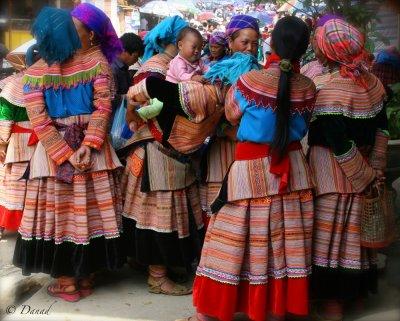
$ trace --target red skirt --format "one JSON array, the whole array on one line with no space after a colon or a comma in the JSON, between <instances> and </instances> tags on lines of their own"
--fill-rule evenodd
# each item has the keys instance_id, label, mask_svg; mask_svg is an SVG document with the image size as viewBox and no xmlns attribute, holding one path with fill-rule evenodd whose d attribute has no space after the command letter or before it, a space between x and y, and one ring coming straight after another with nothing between
<instances>
[{"instance_id":1,"label":"red skirt","mask_svg":"<svg viewBox=\"0 0 400 321\"><path fill-rule=\"evenodd\" d=\"M311 270L311 241L313 226L313 199L311 189L297 192L255 199L229 202L215 215L211 216L194 285L193 294L194 305L199 313L225 321L231 321L236 312L246 313L252 321L266 321L270 315L283 318L287 314L306 316L308 312L308 276Z\"/></svg>"},{"instance_id":2,"label":"red skirt","mask_svg":"<svg viewBox=\"0 0 400 321\"><path fill-rule=\"evenodd\" d=\"M0 227L7 229L5 230L13 231L17 231L20 225L20 224L22 217L22 210L10 210L5 207L1 205L0 206Z\"/></svg>"},{"instance_id":3,"label":"red skirt","mask_svg":"<svg viewBox=\"0 0 400 321\"><path fill-rule=\"evenodd\" d=\"M198 312L208 316L214 317L221 321L231 321L235 313L240 312L247 314L250 319L254 321L263 321L267 320L269 315L283 317L288 313L295 315L304 316L308 315L308 278L294 278L272 279L266 284L251 284L247 281L241 281L239 285L225 284L203 276L196 276L194 284L193 295L193 302Z\"/></svg>"}]
</instances>

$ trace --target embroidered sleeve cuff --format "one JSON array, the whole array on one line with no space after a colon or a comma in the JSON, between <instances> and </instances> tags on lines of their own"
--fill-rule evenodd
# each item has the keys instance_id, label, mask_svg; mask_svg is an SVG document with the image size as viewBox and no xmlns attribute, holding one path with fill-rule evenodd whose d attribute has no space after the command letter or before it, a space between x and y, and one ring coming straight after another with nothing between
<instances>
[{"instance_id":1,"label":"embroidered sleeve cuff","mask_svg":"<svg viewBox=\"0 0 400 321\"><path fill-rule=\"evenodd\" d=\"M0 144L4 145L8 144L11 133L13 122L13 121L6 120L2 120L1 122L0 120Z\"/></svg>"},{"instance_id":2,"label":"embroidered sleeve cuff","mask_svg":"<svg viewBox=\"0 0 400 321\"><path fill-rule=\"evenodd\" d=\"M97 111L92 114L92 115L82 144L90 147L97 150L100 150L104 142L108 126L109 113L105 113Z\"/></svg>"},{"instance_id":3,"label":"embroidered sleeve cuff","mask_svg":"<svg viewBox=\"0 0 400 321\"><path fill-rule=\"evenodd\" d=\"M58 166L64 163L65 162L73 155L74 151L74 150L70 148L66 143L65 145L56 152L52 153L49 153L50 156L55 162Z\"/></svg>"},{"instance_id":4,"label":"embroidered sleeve cuff","mask_svg":"<svg viewBox=\"0 0 400 321\"><path fill-rule=\"evenodd\" d=\"M368 163L361 154L353 142L351 149L344 154L335 157L345 175L352 185L356 192L362 192L375 178L375 171Z\"/></svg>"},{"instance_id":5,"label":"embroidered sleeve cuff","mask_svg":"<svg viewBox=\"0 0 400 321\"><path fill-rule=\"evenodd\" d=\"M383 170L386 168L387 162L387 146L389 139L389 135L388 135L383 131L378 129L376 133L375 140L374 148L373 149L370 156L370 162L371 166L375 169Z\"/></svg>"},{"instance_id":6,"label":"embroidered sleeve cuff","mask_svg":"<svg viewBox=\"0 0 400 321\"><path fill-rule=\"evenodd\" d=\"M144 102L150 99L151 98L147 92L146 79L144 79L135 85L130 87L127 94L127 97L132 100L138 102Z\"/></svg>"}]
</instances>

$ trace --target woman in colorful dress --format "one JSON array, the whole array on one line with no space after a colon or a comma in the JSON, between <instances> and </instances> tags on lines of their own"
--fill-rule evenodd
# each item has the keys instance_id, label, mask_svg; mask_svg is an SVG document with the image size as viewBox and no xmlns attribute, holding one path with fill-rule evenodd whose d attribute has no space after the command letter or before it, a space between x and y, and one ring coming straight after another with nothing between
<instances>
[{"instance_id":1,"label":"woman in colorful dress","mask_svg":"<svg viewBox=\"0 0 400 321\"><path fill-rule=\"evenodd\" d=\"M148 287L150 292L171 295L186 295L191 293L191 289L173 282L168 275L168 268L180 268L191 270L193 261L199 258L202 240L204 236L202 219L195 174L188 158L180 157L169 148L163 145L163 139L166 135L164 123L170 122L171 118L168 114L152 119L145 123L141 121L125 148L129 147L129 154L123 179L124 209L123 213L124 239L128 254L135 262L149 267ZM187 24L182 18L175 16L164 20L147 34L145 40L145 62L134 78L135 88L139 88L149 78L160 80L164 79L168 68L168 64L178 53L175 43L177 35ZM128 98L144 103L151 97L146 96L142 99L135 99L131 89ZM164 92L165 88L161 86L155 90ZM150 58L156 51L160 53ZM127 120L131 123L128 112ZM128 111L134 112L132 108Z\"/></svg>"},{"instance_id":2,"label":"woman in colorful dress","mask_svg":"<svg viewBox=\"0 0 400 321\"><path fill-rule=\"evenodd\" d=\"M251 16L243 15L238 15L233 17L226 27L226 35L232 56L214 65L204 77L213 83L222 83L228 87L236 82L243 72L249 71L248 67L255 69L259 68L257 64L248 59L244 60L249 62L244 64L240 54L241 53L252 56L255 62L258 50L259 28L257 20ZM210 205L215 199L222 185L222 182L228 170L234 159L236 134L236 128L232 126L226 121L222 121L217 131L216 137L212 138L211 143L209 144L201 165L202 171L202 186L200 187L201 197L201 204L204 211L209 215L211 214ZM240 59L231 59L236 57ZM238 67L235 70L234 66Z\"/></svg>"},{"instance_id":3,"label":"woman in colorful dress","mask_svg":"<svg viewBox=\"0 0 400 321\"><path fill-rule=\"evenodd\" d=\"M20 224L24 207L26 191L26 178L24 176L37 141L37 137L33 133L25 108L22 79L24 75L24 70L27 66L25 62L25 56L9 54L7 58L19 72L9 77L5 81L5 85L0 94L0 184L2 192L0 195L0 239L4 230L13 231L18 231Z\"/></svg>"},{"instance_id":4,"label":"woman in colorful dress","mask_svg":"<svg viewBox=\"0 0 400 321\"><path fill-rule=\"evenodd\" d=\"M109 64L121 51L122 47L109 19L102 11L89 4L83 4L76 7L71 14L63 10L47 7L41 11L32 28L42 59L28 69L24 77L24 90L26 109L33 128L38 137L39 141L30 162L25 207L14 254L14 264L22 269L23 275L39 272L48 273L57 280L47 287L49 295L74 303L92 292L92 274L101 269L115 269L123 265L124 259L120 251L120 235L122 206L116 171L121 165L107 138L107 134L111 112L111 70Z\"/></svg>"},{"instance_id":5,"label":"woman in colorful dress","mask_svg":"<svg viewBox=\"0 0 400 321\"><path fill-rule=\"evenodd\" d=\"M317 31L316 40L319 49L326 58L330 69L331 78L318 92L313 118L310 126L309 139L310 150L309 161L315 177L316 185L315 218L313 241L313 289L315 297L322 301L322 311L316 311L325 320L343 320L343 304L349 300L358 299L376 287L376 264L365 248L361 247L360 224L365 189L376 180L382 180L386 162L386 151L388 138L386 114L383 106L385 91L380 81L367 71L369 54L365 50L365 36L357 29L343 20L332 19Z\"/></svg>"},{"instance_id":6,"label":"woman in colorful dress","mask_svg":"<svg viewBox=\"0 0 400 321\"><path fill-rule=\"evenodd\" d=\"M299 60L306 50L309 39L309 29L302 20L295 17L287 17L279 20L272 34L273 51L268 60L265 69L244 74L228 93L225 109L227 120L238 127L235 159L225 179L217 200L211 207L215 213L211 218L194 285L193 301L198 313L188 321L208 321L213 320L232 321L236 312L244 312L252 321L284 320L287 314L306 316L308 312L308 278L311 267L311 242L313 219L312 179L300 142L306 133L315 98L315 87L311 80L299 74L300 69Z\"/></svg>"}]
</instances>

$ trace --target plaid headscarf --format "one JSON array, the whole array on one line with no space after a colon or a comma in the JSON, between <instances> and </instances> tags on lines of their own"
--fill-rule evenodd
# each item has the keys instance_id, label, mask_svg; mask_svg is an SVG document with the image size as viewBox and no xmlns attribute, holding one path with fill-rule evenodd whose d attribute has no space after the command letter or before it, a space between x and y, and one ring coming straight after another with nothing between
<instances>
[{"instance_id":1,"label":"plaid headscarf","mask_svg":"<svg viewBox=\"0 0 400 321\"><path fill-rule=\"evenodd\" d=\"M367 69L367 63L369 55L365 48L365 36L358 29L346 22L340 19L332 19L327 22L317 30L316 38L318 46L321 51L327 58L340 64L340 74L344 77L348 77L354 80L357 84L366 88L367 86L363 76L364 73Z\"/></svg>"},{"instance_id":2,"label":"plaid headscarf","mask_svg":"<svg viewBox=\"0 0 400 321\"><path fill-rule=\"evenodd\" d=\"M232 18L228 24L227 24L225 33L227 37L231 37L236 31L248 28L250 28L254 30L258 33L259 33L259 26L257 21L258 20L253 17L246 15L237 15L233 17Z\"/></svg>"},{"instance_id":3,"label":"plaid headscarf","mask_svg":"<svg viewBox=\"0 0 400 321\"><path fill-rule=\"evenodd\" d=\"M224 32L216 31L211 34L210 39L209 41L210 45L220 45L226 47L227 45L227 40L226 36Z\"/></svg>"},{"instance_id":4,"label":"plaid headscarf","mask_svg":"<svg viewBox=\"0 0 400 321\"><path fill-rule=\"evenodd\" d=\"M106 57L109 63L112 63L114 60L123 50L122 44L116 33L114 28L110 20L106 14L101 10L93 5L86 3L82 3L76 7L72 10L71 15L83 23L87 27L91 30L95 32L98 37L100 42L100 46L103 53Z\"/></svg>"},{"instance_id":5,"label":"plaid headscarf","mask_svg":"<svg viewBox=\"0 0 400 321\"><path fill-rule=\"evenodd\" d=\"M339 15L333 14L325 14L318 19L316 23L316 27L320 27L324 26L327 22L334 19L343 20L343 17Z\"/></svg>"}]
</instances>

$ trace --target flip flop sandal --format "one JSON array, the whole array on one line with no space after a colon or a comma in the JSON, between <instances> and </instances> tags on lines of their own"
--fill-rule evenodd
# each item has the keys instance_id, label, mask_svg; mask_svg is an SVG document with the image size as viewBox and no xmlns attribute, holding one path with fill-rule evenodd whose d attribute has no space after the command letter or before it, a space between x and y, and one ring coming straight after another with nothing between
<instances>
[{"instance_id":1,"label":"flip flop sandal","mask_svg":"<svg viewBox=\"0 0 400 321\"><path fill-rule=\"evenodd\" d=\"M47 288L47 293L51 296L56 297L68 302L75 302L79 301L81 297L79 291L67 292L62 290L69 286L70 285L64 285L62 286L56 283L51 283ZM57 292L57 288L59 289Z\"/></svg>"},{"instance_id":2,"label":"flip flop sandal","mask_svg":"<svg viewBox=\"0 0 400 321\"><path fill-rule=\"evenodd\" d=\"M165 278L158 282L153 282L155 283L148 282L149 290L150 293L161 294L176 296L179 296L188 295L192 293L192 289L190 289L184 286L175 283L172 289L167 291L167 290L162 289L162 285L169 281L167 278Z\"/></svg>"}]
</instances>

